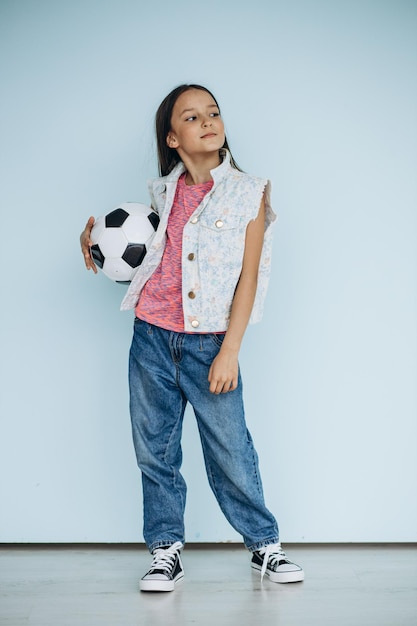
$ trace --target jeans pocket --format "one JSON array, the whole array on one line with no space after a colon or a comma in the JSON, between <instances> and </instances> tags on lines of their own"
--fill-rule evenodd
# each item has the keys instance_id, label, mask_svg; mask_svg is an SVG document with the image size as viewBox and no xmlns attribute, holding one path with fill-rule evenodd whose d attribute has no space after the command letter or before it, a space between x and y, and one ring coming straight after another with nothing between
<instances>
[{"instance_id":1,"label":"jeans pocket","mask_svg":"<svg viewBox=\"0 0 417 626\"><path fill-rule=\"evenodd\" d=\"M226 333L213 333L209 334L209 336L210 338L216 346L220 348L221 347L224 340L225 334Z\"/></svg>"},{"instance_id":2,"label":"jeans pocket","mask_svg":"<svg viewBox=\"0 0 417 626\"><path fill-rule=\"evenodd\" d=\"M139 318L135 317L134 320L134 329L138 329L142 326L144 331L149 335L152 335L152 331L153 329L151 324Z\"/></svg>"}]
</instances>

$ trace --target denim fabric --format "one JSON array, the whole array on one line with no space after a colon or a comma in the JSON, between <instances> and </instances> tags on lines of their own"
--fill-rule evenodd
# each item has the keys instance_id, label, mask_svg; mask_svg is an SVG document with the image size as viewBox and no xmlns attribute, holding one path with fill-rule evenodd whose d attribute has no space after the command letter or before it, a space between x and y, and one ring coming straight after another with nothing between
<instances>
[{"instance_id":1,"label":"denim fabric","mask_svg":"<svg viewBox=\"0 0 417 626\"><path fill-rule=\"evenodd\" d=\"M242 535L245 545L252 551L279 540L277 522L265 505L256 451L245 422L240 374L238 389L225 394L215 395L210 393L207 377L210 366L220 348L224 335L179 333L165 330L136 318L129 361L130 403L133 439L138 463L142 473L144 508L144 538L151 552L157 547L185 541L184 524L184 512L186 500L186 484L180 472L182 459L181 438L183 417L187 402L192 405L197 420L209 483L222 510L231 525Z\"/></svg>"}]
</instances>

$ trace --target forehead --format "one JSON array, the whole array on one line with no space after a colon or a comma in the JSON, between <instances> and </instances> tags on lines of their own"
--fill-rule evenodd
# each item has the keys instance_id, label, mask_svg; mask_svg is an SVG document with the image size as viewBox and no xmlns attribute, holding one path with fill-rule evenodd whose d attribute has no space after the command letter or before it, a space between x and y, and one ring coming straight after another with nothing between
<instances>
[{"instance_id":1,"label":"forehead","mask_svg":"<svg viewBox=\"0 0 417 626\"><path fill-rule=\"evenodd\" d=\"M173 115L180 115L184 110L198 108L206 108L210 106L217 106L215 101L209 93L203 90L195 89L191 89L182 93L177 99L173 108Z\"/></svg>"}]
</instances>

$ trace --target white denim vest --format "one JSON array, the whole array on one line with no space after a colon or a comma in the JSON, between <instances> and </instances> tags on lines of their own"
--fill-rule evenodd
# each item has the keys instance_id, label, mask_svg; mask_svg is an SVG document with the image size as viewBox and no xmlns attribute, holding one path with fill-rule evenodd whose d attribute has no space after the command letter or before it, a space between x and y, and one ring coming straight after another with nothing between
<instances>
[{"instance_id":1,"label":"white denim vest","mask_svg":"<svg viewBox=\"0 0 417 626\"><path fill-rule=\"evenodd\" d=\"M182 253L182 290L185 332L219 332L227 330L234 293L240 276L244 252L246 231L249 222L257 217L262 197L265 191L266 219L264 241L259 270L256 296L249 323L257 323L261 318L271 267L272 230L270 226L276 217L270 205L270 182L266 179L255 177L237 170L230 165L230 154L224 150L224 161L210 172L215 183L184 227ZM160 215L160 223L149 250L134 277L121 304L121 310L128 310L136 307L141 290L161 261L165 245L168 218L174 199L178 179L185 170L184 164L179 162L169 175L150 181L149 186L152 206Z\"/></svg>"}]
</instances>

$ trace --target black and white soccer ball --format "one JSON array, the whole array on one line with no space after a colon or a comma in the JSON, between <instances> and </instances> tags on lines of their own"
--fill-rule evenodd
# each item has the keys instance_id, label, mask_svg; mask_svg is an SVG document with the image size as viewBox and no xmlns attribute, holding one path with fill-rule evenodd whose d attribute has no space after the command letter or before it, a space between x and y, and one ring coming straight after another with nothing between
<instances>
[{"instance_id":1,"label":"black and white soccer ball","mask_svg":"<svg viewBox=\"0 0 417 626\"><path fill-rule=\"evenodd\" d=\"M95 263L107 277L116 282L126 284L130 282L145 256L159 223L159 216L153 209L141 203L125 202L106 215L97 218L91 232L91 256Z\"/></svg>"}]
</instances>

